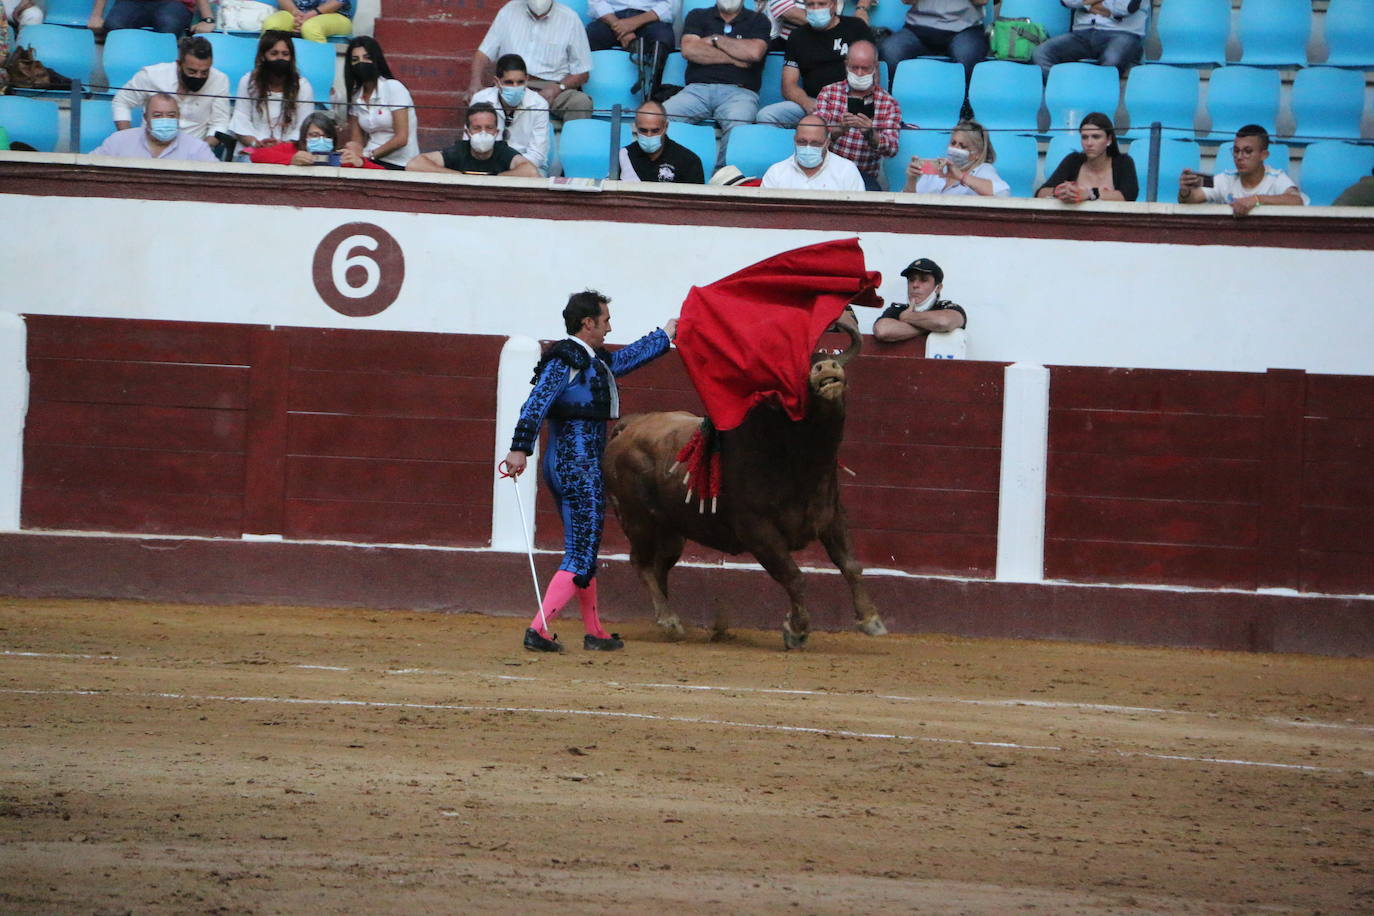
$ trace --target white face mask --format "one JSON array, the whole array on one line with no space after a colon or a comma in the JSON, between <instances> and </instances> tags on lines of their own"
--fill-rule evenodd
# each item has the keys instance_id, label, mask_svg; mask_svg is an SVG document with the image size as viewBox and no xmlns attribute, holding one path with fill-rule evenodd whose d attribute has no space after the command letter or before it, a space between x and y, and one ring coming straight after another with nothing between
<instances>
[{"instance_id":1,"label":"white face mask","mask_svg":"<svg viewBox=\"0 0 1374 916\"><path fill-rule=\"evenodd\" d=\"M743 0L717 0L717 7L719 11L728 15L736 13L742 8Z\"/></svg>"},{"instance_id":2,"label":"white face mask","mask_svg":"<svg viewBox=\"0 0 1374 916\"><path fill-rule=\"evenodd\" d=\"M527 8L532 15L538 17L542 17L548 13L552 6L554 0L526 0L526 4Z\"/></svg>"},{"instance_id":3,"label":"white face mask","mask_svg":"<svg viewBox=\"0 0 1374 916\"><path fill-rule=\"evenodd\" d=\"M936 302L936 298L939 291L939 285L937 285L927 297L919 303L910 306L913 311L922 311L927 310Z\"/></svg>"},{"instance_id":4,"label":"white face mask","mask_svg":"<svg viewBox=\"0 0 1374 916\"><path fill-rule=\"evenodd\" d=\"M970 151L950 145L946 151L946 158L957 167L961 168L969 162L971 158Z\"/></svg>"},{"instance_id":5,"label":"white face mask","mask_svg":"<svg viewBox=\"0 0 1374 916\"><path fill-rule=\"evenodd\" d=\"M494 134L483 132L471 134L470 139L470 146L473 152L482 154L490 152L494 147L497 138Z\"/></svg>"},{"instance_id":6,"label":"white face mask","mask_svg":"<svg viewBox=\"0 0 1374 916\"><path fill-rule=\"evenodd\" d=\"M851 71L847 71L847 78L850 88L858 92L866 92L872 87L874 80L874 75L871 73L863 75L856 74Z\"/></svg>"}]
</instances>

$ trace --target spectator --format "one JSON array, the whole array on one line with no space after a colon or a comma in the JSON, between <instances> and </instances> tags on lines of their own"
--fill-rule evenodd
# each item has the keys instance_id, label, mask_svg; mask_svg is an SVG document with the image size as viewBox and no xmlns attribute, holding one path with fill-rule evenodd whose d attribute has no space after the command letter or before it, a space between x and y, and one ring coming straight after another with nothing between
<instances>
[{"instance_id":1,"label":"spectator","mask_svg":"<svg viewBox=\"0 0 1374 916\"><path fill-rule=\"evenodd\" d=\"M846 78L826 87L818 94L815 112L832 128L831 152L855 162L868 190L881 190L879 179L882 160L896 155L902 122L899 104L886 90L878 86L877 48L866 39L851 43L846 59Z\"/></svg>"},{"instance_id":2,"label":"spectator","mask_svg":"<svg viewBox=\"0 0 1374 916\"><path fill-rule=\"evenodd\" d=\"M177 99L181 117L180 130L205 141L211 148L217 147L220 141L215 135L229 132L230 112L228 76L213 67L213 46L202 35L180 39L177 61L151 64L140 69L113 97L112 106L116 129L123 130L132 127L132 110L143 106L151 93L160 92L172 95Z\"/></svg>"},{"instance_id":3,"label":"spectator","mask_svg":"<svg viewBox=\"0 0 1374 916\"><path fill-rule=\"evenodd\" d=\"M768 105L759 112L758 122L790 127L796 125L803 116L814 112L817 96L823 88L846 78L845 58L852 43L861 40L872 41L872 35L867 25L859 18L836 15L836 0L804 0L808 27L795 29L787 41L781 85L784 101Z\"/></svg>"},{"instance_id":4,"label":"spectator","mask_svg":"<svg viewBox=\"0 0 1374 916\"><path fill-rule=\"evenodd\" d=\"M4 0L0 0L0 96L8 92L9 76L8 69L3 65L9 60L10 52L10 24L4 8Z\"/></svg>"},{"instance_id":5,"label":"spectator","mask_svg":"<svg viewBox=\"0 0 1374 916\"><path fill-rule=\"evenodd\" d=\"M344 71L345 94L349 100L347 129L349 142L358 144L364 154L384 168L402 171L408 162L418 155L418 121L412 98L405 85L393 77L380 45L372 36L359 36L350 40L346 49L347 66Z\"/></svg>"},{"instance_id":6,"label":"spectator","mask_svg":"<svg viewBox=\"0 0 1374 916\"><path fill-rule=\"evenodd\" d=\"M668 99L664 109L670 117L697 123L713 117L722 128L715 167L723 165L729 133L737 124L754 122L758 109L758 97L768 42L769 26L765 15L744 9L742 0L717 0L715 6L694 9L688 14L682 38L682 53L687 62L686 87Z\"/></svg>"},{"instance_id":7,"label":"spectator","mask_svg":"<svg viewBox=\"0 0 1374 916\"><path fill-rule=\"evenodd\" d=\"M262 26L263 31L299 32L302 38L309 41L320 43L335 35L349 35L353 28L350 20L352 0L277 0L279 10L266 18Z\"/></svg>"},{"instance_id":8,"label":"spectator","mask_svg":"<svg viewBox=\"0 0 1374 916\"><path fill-rule=\"evenodd\" d=\"M786 189L855 191L865 191L864 181L856 166L849 159L827 152L830 132L824 120L815 114L807 114L799 121L795 131L795 154L769 167L763 178L761 186L765 188Z\"/></svg>"},{"instance_id":9,"label":"spectator","mask_svg":"<svg viewBox=\"0 0 1374 916\"><path fill-rule=\"evenodd\" d=\"M1136 169L1130 156L1120 151L1111 119L1103 113L1093 111L1081 120L1079 130L1082 152L1067 154L1036 194L1037 198L1054 197L1067 204L1075 204L1088 200L1135 201L1138 195L1138 182Z\"/></svg>"},{"instance_id":10,"label":"spectator","mask_svg":"<svg viewBox=\"0 0 1374 916\"><path fill-rule=\"evenodd\" d=\"M498 139L498 116L492 105L478 102L467 109L465 126L468 138L460 140L444 150L422 154L408 163L407 170L433 173L457 172L462 174L538 178L539 174L532 164L505 142Z\"/></svg>"},{"instance_id":11,"label":"spectator","mask_svg":"<svg viewBox=\"0 0 1374 916\"><path fill-rule=\"evenodd\" d=\"M19 0L18 4L13 6L7 17L21 30L24 26L41 24L44 20L46 0ZM5 8L10 5L0 1L0 17L5 16ZM0 57L1 62L4 57Z\"/></svg>"},{"instance_id":12,"label":"spectator","mask_svg":"<svg viewBox=\"0 0 1374 916\"><path fill-rule=\"evenodd\" d=\"M1180 174L1178 199L1180 203L1228 203L1236 216L1243 216L1262 204L1301 206L1307 202L1298 187L1284 171L1266 167L1269 150L1269 135L1262 126L1251 124L1239 128L1232 146L1232 155L1235 168L1215 176L1211 187L1204 186L1204 176L1187 169Z\"/></svg>"},{"instance_id":13,"label":"spectator","mask_svg":"<svg viewBox=\"0 0 1374 916\"><path fill-rule=\"evenodd\" d=\"M553 0L511 0L498 12L474 57L468 91L470 97L488 85L492 75L492 61L506 54L517 53L527 62L528 85L545 99L554 118L565 121L589 117L592 109L592 99L579 89L589 78L591 62L587 33L579 16L568 7Z\"/></svg>"},{"instance_id":14,"label":"spectator","mask_svg":"<svg viewBox=\"0 0 1374 916\"><path fill-rule=\"evenodd\" d=\"M921 56L941 55L951 57L964 66L966 87L975 65L986 58L989 49L988 40L984 30L984 15L982 9L989 0L900 0L910 6L903 27L887 37L882 43L881 56L892 76L901 61Z\"/></svg>"},{"instance_id":15,"label":"spectator","mask_svg":"<svg viewBox=\"0 0 1374 916\"><path fill-rule=\"evenodd\" d=\"M669 123L662 104L647 100L637 108L634 123L634 141L620 150L620 177L622 181L662 182L703 184L705 180L703 166L697 154L667 137Z\"/></svg>"},{"instance_id":16,"label":"spectator","mask_svg":"<svg viewBox=\"0 0 1374 916\"><path fill-rule=\"evenodd\" d=\"M943 270L930 258L919 258L910 263L900 274L907 279L908 298L905 304L892 303L875 322L873 332L877 341L898 342L933 333L942 333L966 327L966 312L960 305L938 298L943 289Z\"/></svg>"},{"instance_id":17,"label":"spectator","mask_svg":"<svg viewBox=\"0 0 1374 916\"><path fill-rule=\"evenodd\" d=\"M118 130L103 141L91 154L131 158L158 159L215 162L217 158L204 141L179 129L180 115L176 98L170 94L158 92L149 96L144 106L144 127Z\"/></svg>"},{"instance_id":18,"label":"spectator","mask_svg":"<svg viewBox=\"0 0 1374 916\"><path fill-rule=\"evenodd\" d=\"M675 0L653 0L635 5L638 0L589 0L588 11L595 18L585 27L591 51L605 50L617 47L641 53L641 61L652 61L655 68L652 84L657 87L667 56L676 46L676 37L671 23L678 4Z\"/></svg>"},{"instance_id":19,"label":"spectator","mask_svg":"<svg viewBox=\"0 0 1374 916\"><path fill-rule=\"evenodd\" d=\"M209 0L115 0L107 18L104 14L107 0L94 0L87 27L98 35L114 30L148 28L156 32L177 34L189 31L199 33L215 31L215 17ZM192 22L195 11L199 14L193 26Z\"/></svg>"},{"instance_id":20,"label":"spectator","mask_svg":"<svg viewBox=\"0 0 1374 916\"><path fill-rule=\"evenodd\" d=\"M472 96L471 103L489 103L497 113L500 136L531 163L542 174L547 174L550 131L548 102L539 93L528 91L528 75L524 61L518 54L507 54L498 58L495 67L496 85L485 89Z\"/></svg>"},{"instance_id":21,"label":"spectator","mask_svg":"<svg viewBox=\"0 0 1374 916\"><path fill-rule=\"evenodd\" d=\"M1039 66L1047 77L1051 67L1059 63L1085 59L1094 60L1100 65L1116 67L1124 79L1130 68L1141 60L1143 43L1150 14L1150 0L1060 0L1062 5L1074 11L1071 31L1049 39L1040 45L1033 53L1033 62Z\"/></svg>"},{"instance_id":22,"label":"spectator","mask_svg":"<svg viewBox=\"0 0 1374 916\"><path fill-rule=\"evenodd\" d=\"M239 80L229 131L237 136L241 147L240 158L247 159L249 149L259 146L268 146L297 137L299 126L314 109L313 90L309 82L301 77L296 67L295 48L288 33L281 31L263 32L258 44L254 67Z\"/></svg>"},{"instance_id":23,"label":"spectator","mask_svg":"<svg viewBox=\"0 0 1374 916\"><path fill-rule=\"evenodd\" d=\"M1332 206L1374 206L1374 173L1371 173L1346 189L1333 201Z\"/></svg>"},{"instance_id":24,"label":"spectator","mask_svg":"<svg viewBox=\"0 0 1374 916\"><path fill-rule=\"evenodd\" d=\"M297 142L287 141L272 146L255 148L250 155L251 162L259 163L304 166L325 165L377 169L383 169L382 165L363 156L360 143L351 141L338 150L338 124L328 113L316 111L305 118Z\"/></svg>"},{"instance_id":25,"label":"spectator","mask_svg":"<svg viewBox=\"0 0 1374 916\"><path fill-rule=\"evenodd\" d=\"M759 5L767 15L770 22L772 39L769 51L784 52L786 41L796 27L807 25L807 21L804 0L758 0ZM866 24L870 24L869 14L872 6L876 5L876 0L857 0L854 16Z\"/></svg>"},{"instance_id":26,"label":"spectator","mask_svg":"<svg viewBox=\"0 0 1374 916\"><path fill-rule=\"evenodd\" d=\"M906 170L905 192L1006 197L1011 196L1010 187L1000 176L993 165L996 157L994 148L985 128L976 121L965 120L958 123L952 131L945 157L933 160L925 160L913 156Z\"/></svg>"}]
</instances>

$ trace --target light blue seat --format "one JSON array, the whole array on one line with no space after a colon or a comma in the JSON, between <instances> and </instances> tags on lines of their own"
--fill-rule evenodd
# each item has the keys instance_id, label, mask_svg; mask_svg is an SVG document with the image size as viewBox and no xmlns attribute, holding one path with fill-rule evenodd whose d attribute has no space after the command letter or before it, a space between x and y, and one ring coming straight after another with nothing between
<instances>
[{"instance_id":1,"label":"light blue seat","mask_svg":"<svg viewBox=\"0 0 1374 916\"><path fill-rule=\"evenodd\" d=\"M1003 0L997 14L1000 18L1026 18L1043 26L1050 37L1054 37L1069 31L1071 23L1071 12L1057 0Z\"/></svg>"},{"instance_id":2,"label":"light blue seat","mask_svg":"<svg viewBox=\"0 0 1374 916\"><path fill-rule=\"evenodd\" d=\"M82 102L79 135L80 153L90 153L117 129L114 123L112 101L104 99L90 99ZM131 126L138 127L142 125L142 108L134 108L131 112Z\"/></svg>"},{"instance_id":3,"label":"light blue seat","mask_svg":"<svg viewBox=\"0 0 1374 916\"><path fill-rule=\"evenodd\" d=\"M892 157L883 160L883 170L888 191L901 191L905 184L907 166L913 156L924 158L938 158L944 156L948 145L949 133L948 129L907 129L900 132L897 153ZM961 69L961 65L953 64Z\"/></svg>"},{"instance_id":4,"label":"light blue seat","mask_svg":"<svg viewBox=\"0 0 1374 916\"><path fill-rule=\"evenodd\" d=\"M1299 71L1294 78L1290 103L1296 123L1295 133L1298 138L1313 139L1359 139L1365 91L1365 78L1362 72L1329 67L1314 67Z\"/></svg>"},{"instance_id":5,"label":"light blue seat","mask_svg":"<svg viewBox=\"0 0 1374 916\"><path fill-rule=\"evenodd\" d=\"M737 126L730 132L725 157L726 164L735 166L746 176L751 178L762 177L770 166L794 154L793 130L765 124L747 124Z\"/></svg>"},{"instance_id":6,"label":"light blue seat","mask_svg":"<svg viewBox=\"0 0 1374 916\"><path fill-rule=\"evenodd\" d=\"M1082 152L1082 144L1077 131L1055 132L1049 142L1044 161L1044 173L1047 178L1069 154Z\"/></svg>"},{"instance_id":7,"label":"light blue seat","mask_svg":"<svg viewBox=\"0 0 1374 916\"><path fill-rule=\"evenodd\" d=\"M1197 70L1158 64L1141 64L1129 70L1125 99L1130 128L1118 135L1134 139L1147 136L1151 124L1157 121L1163 126L1166 136L1193 138L1201 78Z\"/></svg>"},{"instance_id":8,"label":"light blue seat","mask_svg":"<svg viewBox=\"0 0 1374 916\"><path fill-rule=\"evenodd\" d=\"M1213 69L1208 84L1207 107L1211 120L1211 129L1206 138L1214 142L1234 134L1237 129L1248 124L1258 124L1274 135L1279 105L1281 78L1278 70L1239 66L1231 66Z\"/></svg>"},{"instance_id":9,"label":"light blue seat","mask_svg":"<svg viewBox=\"0 0 1374 916\"><path fill-rule=\"evenodd\" d=\"M41 24L24 27L14 43L14 47L31 47L35 55L46 67L83 84L90 84L95 54L94 34L84 29L75 29L57 25Z\"/></svg>"},{"instance_id":10,"label":"light blue seat","mask_svg":"<svg viewBox=\"0 0 1374 916\"><path fill-rule=\"evenodd\" d=\"M781 80L783 69L784 55L780 53L769 53L766 57L762 73L759 94L759 107L763 108L767 105L782 101Z\"/></svg>"},{"instance_id":11,"label":"light blue seat","mask_svg":"<svg viewBox=\"0 0 1374 916\"><path fill-rule=\"evenodd\" d=\"M205 34L213 49L213 67L225 73L228 79L231 94L236 92L240 78L253 70L256 56L257 39L219 32Z\"/></svg>"},{"instance_id":12,"label":"light blue seat","mask_svg":"<svg viewBox=\"0 0 1374 916\"><path fill-rule=\"evenodd\" d=\"M559 144L559 156L564 177L583 178L604 179L609 175L611 134L609 121L596 119L577 119L566 123L561 133ZM630 125L628 121L622 121L617 148L626 144L630 136Z\"/></svg>"},{"instance_id":13,"label":"light blue seat","mask_svg":"<svg viewBox=\"0 0 1374 916\"><path fill-rule=\"evenodd\" d=\"M334 83L337 52L328 42L313 42L293 37L292 42L295 49L297 68L301 76L311 84L316 102L326 104L330 101L330 93Z\"/></svg>"},{"instance_id":14,"label":"light blue seat","mask_svg":"<svg viewBox=\"0 0 1374 916\"><path fill-rule=\"evenodd\" d=\"M46 0L44 14L44 24L68 26L82 28L86 27L93 8L93 0Z\"/></svg>"},{"instance_id":15,"label":"light blue seat","mask_svg":"<svg viewBox=\"0 0 1374 916\"><path fill-rule=\"evenodd\" d=\"M56 101L8 95L0 97L0 127L4 127L11 142L23 142L42 152L56 152L59 140L59 109ZM29 29L38 28L30 25Z\"/></svg>"},{"instance_id":16,"label":"light blue seat","mask_svg":"<svg viewBox=\"0 0 1374 916\"><path fill-rule=\"evenodd\" d=\"M969 90L969 100L977 120L990 130L1005 130L1038 131L1038 117L1041 104L1043 84L1039 66L998 60L984 60L974 67Z\"/></svg>"},{"instance_id":17,"label":"light blue seat","mask_svg":"<svg viewBox=\"0 0 1374 916\"><path fill-rule=\"evenodd\" d=\"M1300 187L1308 195L1312 205L1329 206L1341 192L1360 179L1369 175L1374 168L1374 146L1358 145L1336 141L1321 141L1308 146L1303 156Z\"/></svg>"},{"instance_id":18,"label":"light blue seat","mask_svg":"<svg viewBox=\"0 0 1374 916\"><path fill-rule=\"evenodd\" d=\"M685 86L687 61L681 52L672 52L667 57L662 77L662 84L667 85Z\"/></svg>"},{"instance_id":19,"label":"light blue seat","mask_svg":"<svg viewBox=\"0 0 1374 916\"><path fill-rule=\"evenodd\" d=\"M1249 66L1300 67L1306 64L1306 46L1312 24L1312 5L1310 0L1244 0L1240 9L1238 31L1243 50L1239 63Z\"/></svg>"},{"instance_id":20,"label":"light blue seat","mask_svg":"<svg viewBox=\"0 0 1374 916\"><path fill-rule=\"evenodd\" d=\"M1265 161L1266 167L1280 170L1292 175L1291 166L1291 151L1289 145L1271 142L1268 148L1269 154ZM1236 168L1232 152L1234 141L1219 145L1217 149L1213 169L1213 173L1219 173Z\"/></svg>"},{"instance_id":21,"label":"light blue seat","mask_svg":"<svg viewBox=\"0 0 1374 916\"><path fill-rule=\"evenodd\" d=\"M1169 0L1158 7L1157 20L1157 32L1162 51L1158 63L1203 67L1218 66L1224 63L1227 39L1230 31L1231 4L1220 0Z\"/></svg>"},{"instance_id":22,"label":"light blue seat","mask_svg":"<svg viewBox=\"0 0 1374 916\"><path fill-rule=\"evenodd\" d=\"M920 57L904 60L897 66L892 92L901 109L902 117L905 122L928 128L947 129L957 123L964 97L965 83L964 66L956 62Z\"/></svg>"},{"instance_id":23,"label":"light blue seat","mask_svg":"<svg viewBox=\"0 0 1374 916\"><path fill-rule=\"evenodd\" d=\"M610 119L612 106L619 104L628 113L637 107L639 99L631 90L637 78L637 68L630 55L622 50L611 49L591 52L592 64L589 77L581 89L593 99L593 117Z\"/></svg>"},{"instance_id":24,"label":"light blue seat","mask_svg":"<svg viewBox=\"0 0 1374 916\"><path fill-rule=\"evenodd\" d=\"M870 29L885 28L895 32L905 25L905 17L910 8L899 0L884 0L870 10ZM851 16L855 15L857 5L855 0L845 0L841 10L842 14Z\"/></svg>"},{"instance_id":25,"label":"light blue seat","mask_svg":"<svg viewBox=\"0 0 1374 916\"><path fill-rule=\"evenodd\" d=\"M588 0L556 0L568 7L580 17L584 25L591 21L591 17L588 8Z\"/></svg>"},{"instance_id":26,"label":"light blue seat","mask_svg":"<svg viewBox=\"0 0 1374 916\"><path fill-rule=\"evenodd\" d=\"M1045 103L1049 113L1051 129L1066 127L1076 129L1081 118L1092 112L1104 112L1113 122L1120 97L1120 75L1115 67L1082 62L1065 62L1052 67L1045 88ZM1071 125L1068 121L1069 112L1078 112Z\"/></svg>"},{"instance_id":27,"label":"light blue seat","mask_svg":"<svg viewBox=\"0 0 1374 916\"><path fill-rule=\"evenodd\" d=\"M676 142L690 149L701 161L705 178L710 180L717 154L717 140L714 127L710 124L673 123L669 129L669 136Z\"/></svg>"},{"instance_id":28,"label":"light blue seat","mask_svg":"<svg viewBox=\"0 0 1374 916\"><path fill-rule=\"evenodd\" d=\"M177 40L175 35L135 29L121 29L109 33L104 44L103 61L109 92L113 93L124 86L143 67L152 64L173 61L177 58Z\"/></svg>"},{"instance_id":29,"label":"light blue seat","mask_svg":"<svg viewBox=\"0 0 1374 916\"><path fill-rule=\"evenodd\" d=\"M1034 136L1026 134L1003 133L991 136L997 160L993 163L999 174L1010 185L1012 197L1033 197L1036 187L1036 177L1039 160L1038 142Z\"/></svg>"},{"instance_id":30,"label":"light blue seat","mask_svg":"<svg viewBox=\"0 0 1374 916\"><path fill-rule=\"evenodd\" d=\"M1331 66L1374 69L1374 0L1331 0L1323 18L1325 40L1329 53L1326 65Z\"/></svg>"}]
</instances>

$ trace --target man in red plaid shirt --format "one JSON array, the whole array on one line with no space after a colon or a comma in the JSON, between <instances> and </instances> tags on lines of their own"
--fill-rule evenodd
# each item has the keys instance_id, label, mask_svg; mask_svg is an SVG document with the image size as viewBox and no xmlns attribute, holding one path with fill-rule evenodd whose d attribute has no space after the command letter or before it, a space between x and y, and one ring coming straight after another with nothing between
<instances>
[{"instance_id":1,"label":"man in red plaid shirt","mask_svg":"<svg viewBox=\"0 0 1374 916\"><path fill-rule=\"evenodd\" d=\"M856 41L850 46L846 61L847 79L825 86L818 95L814 112L830 126L832 137L830 152L852 161L861 173L867 190L880 190L879 179L882 159L896 155L901 125L901 115L899 103L877 83L877 48L869 41Z\"/></svg>"}]
</instances>

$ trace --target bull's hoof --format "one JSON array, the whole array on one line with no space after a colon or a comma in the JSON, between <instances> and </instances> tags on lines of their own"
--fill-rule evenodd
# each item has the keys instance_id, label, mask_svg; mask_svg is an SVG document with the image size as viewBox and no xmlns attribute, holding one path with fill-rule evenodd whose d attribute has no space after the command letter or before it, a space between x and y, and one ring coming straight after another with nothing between
<instances>
[{"instance_id":1,"label":"bull's hoof","mask_svg":"<svg viewBox=\"0 0 1374 916\"><path fill-rule=\"evenodd\" d=\"M808 633L796 634L786 627L784 627L783 632L784 648L787 650L799 649L804 648L809 635Z\"/></svg>"},{"instance_id":2,"label":"bull's hoof","mask_svg":"<svg viewBox=\"0 0 1374 916\"><path fill-rule=\"evenodd\" d=\"M681 640L685 638L685 631L679 619L675 617L668 619L661 619L656 621L657 626L661 629L670 640L677 641Z\"/></svg>"},{"instance_id":3,"label":"bull's hoof","mask_svg":"<svg viewBox=\"0 0 1374 916\"><path fill-rule=\"evenodd\" d=\"M888 632L880 617L876 615L866 620L861 621L857 624L857 628L863 633L870 636L877 636L886 635Z\"/></svg>"}]
</instances>

